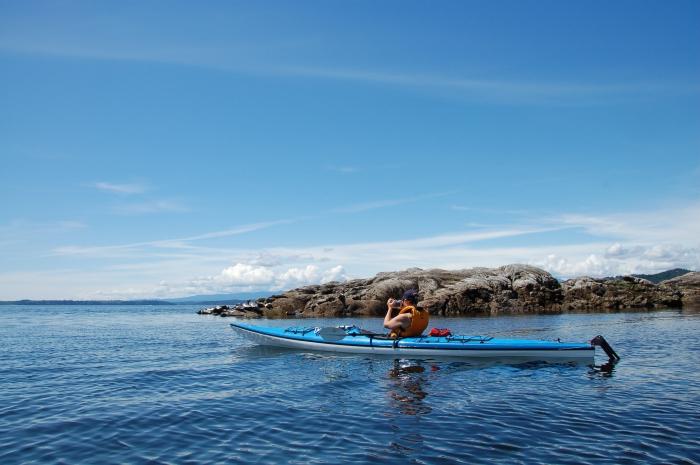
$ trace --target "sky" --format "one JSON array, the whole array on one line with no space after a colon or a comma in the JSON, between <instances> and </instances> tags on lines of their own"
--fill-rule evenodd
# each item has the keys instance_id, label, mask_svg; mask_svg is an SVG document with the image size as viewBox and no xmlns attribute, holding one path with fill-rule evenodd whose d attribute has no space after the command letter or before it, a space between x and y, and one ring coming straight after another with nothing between
<instances>
[{"instance_id":1,"label":"sky","mask_svg":"<svg viewBox=\"0 0 700 465\"><path fill-rule=\"evenodd\" d=\"M0 1L0 300L162 298L256 290L279 291L307 284L366 277L411 267L456 269L522 263L542 267L559 278L657 272L676 267L700 269L700 2L694 1L329 1L248 2L130 1Z\"/></svg>"}]
</instances>

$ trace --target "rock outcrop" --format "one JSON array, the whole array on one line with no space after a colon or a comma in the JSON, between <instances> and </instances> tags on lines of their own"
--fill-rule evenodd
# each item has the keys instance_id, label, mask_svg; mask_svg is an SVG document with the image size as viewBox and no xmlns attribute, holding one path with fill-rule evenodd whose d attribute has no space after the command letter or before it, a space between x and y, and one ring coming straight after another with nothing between
<instances>
[{"instance_id":1,"label":"rock outcrop","mask_svg":"<svg viewBox=\"0 0 700 465\"><path fill-rule=\"evenodd\" d=\"M248 302L243 304L238 304L230 306L226 305L218 305L200 310L196 313L203 315L216 315L224 317L232 316L232 317L255 318L259 318L263 316L263 310L264 306L262 306L257 303Z\"/></svg>"},{"instance_id":2,"label":"rock outcrop","mask_svg":"<svg viewBox=\"0 0 700 465\"><path fill-rule=\"evenodd\" d=\"M668 280L662 281L659 285L659 287L672 290L672 291L680 293L683 307L691 307L700 308L700 272L692 272Z\"/></svg>"},{"instance_id":3,"label":"rock outcrop","mask_svg":"<svg viewBox=\"0 0 700 465\"><path fill-rule=\"evenodd\" d=\"M421 300L417 303L434 315L450 316L463 315L488 315L526 313L555 313L571 311L600 311L639 308L679 308L683 306L700 306L700 273L695 272L656 284L644 279L628 276L617 278L596 279L588 277L574 278L561 283L546 271L532 266L515 264L496 268L478 268L459 270L424 269L412 268L404 271L379 273L374 278L307 286L245 304L219 310L207 309L199 313L256 318L308 317L375 316L385 315L387 298L398 297L407 289L417 289Z\"/></svg>"},{"instance_id":4,"label":"rock outcrop","mask_svg":"<svg viewBox=\"0 0 700 465\"><path fill-rule=\"evenodd\" d=\"M678 290L656 285L647 280L630 276L625 276L620 278L596 279L588 277L575 278L565 281L561 284L564 296L562 311L583 311L654 308L680 307L682 293Z\"/></svg>"}]
</instances>

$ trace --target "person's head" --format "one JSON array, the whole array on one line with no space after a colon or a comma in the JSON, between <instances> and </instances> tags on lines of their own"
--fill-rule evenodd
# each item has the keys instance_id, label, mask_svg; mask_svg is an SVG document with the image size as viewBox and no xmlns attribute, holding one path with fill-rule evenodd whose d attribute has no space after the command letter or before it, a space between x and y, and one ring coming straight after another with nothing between
<instances>
[{"instance_id":1,"label":"person's head","mask_svg":"<svg viewBox=\"0 0 700 465\"><path fill-rule=\"evenodd\" d=\"M410 289L403 293L402 300L404 305L416 305L418 301L418 291L414 289Z\"/></svg>"}]
</instances>

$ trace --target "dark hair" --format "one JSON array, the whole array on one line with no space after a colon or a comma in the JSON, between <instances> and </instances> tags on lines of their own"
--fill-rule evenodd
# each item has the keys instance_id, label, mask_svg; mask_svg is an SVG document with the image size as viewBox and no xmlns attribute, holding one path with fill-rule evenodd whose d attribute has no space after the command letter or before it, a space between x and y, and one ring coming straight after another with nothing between
<instances>
[{"instance_id":1,"label":"dark hair","mask_svg":"<svg viewBox=\"0 0 700 465\"><path fill-rule=\"evenodd\" d=\"M416 304L418 300L418 291L414 289L411 289L406 291L403 295L402 300L412 302L410 303Z\"/></svg>"}]
</instances>

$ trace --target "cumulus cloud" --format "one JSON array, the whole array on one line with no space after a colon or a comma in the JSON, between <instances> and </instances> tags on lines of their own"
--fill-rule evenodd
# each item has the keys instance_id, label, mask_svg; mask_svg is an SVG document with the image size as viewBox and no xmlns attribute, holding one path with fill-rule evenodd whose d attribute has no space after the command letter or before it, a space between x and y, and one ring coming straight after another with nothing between
<instances>
[{"instance_id":1,"label":"cumulus cloud","mask_svg":"<svg viewBox=\"0 0 700 465\"><path fill-rule=\"evenodd\" d=\"M606 249L600 254L593 253L582 256L578 254L549 254L543 259L534 259L531 263L541 267L560 277L571 277L585 275L596 277L657 272L679 267L689 269L700 269L700 247L685 247L678 245L653 245L649 246L635 245L625 246L619 243L615 243Z\"/></svg>"},{"instance_id":2,"label":"cumulus cloud","mask_svg":"<svg viewBox=\"0 0 700 465\"><path fill-rule=\"evenodd\" d=\"M480 229L437 233L408 239L339 243L324 242L305 246L281 245L277 239L275 246L246 248L243 241L231 241L228 245L206 244L207 240L238 236L252 231L293 223L289 219L253 224L186 237L104 246L65 246L53 249L54 255L104 259L104 268L90 273L62 272L61 279L70 274L73 283L82 283L85 289L105 289L118 283L128 290L140 290L142 296L172 297L185 295L256 290L283 290L303 285L357 277L369 277L381 271L401 270L410 267L455 269L482 266L492 267L513 263L526 263L541 267L562 278L584 275L597 277L634 273L652 273L674 268L700 269L700 203L696 202L667 209L599 215L563 215L533 222ZM15 294L19 282L0 278L0 292ZM58 278L38 274L32 282L43 282ZM153 293L154 283L165 280ZM67 284L65 289L75 289L75 284ZM0 240L11 238L4 237L0 226ZM24 274L21 279L31 280Z\"/></svg>"},{"instance_id":3,"label":"cumulus cloud","mask_svg":"<svg viewBox=\"0 0 700 465\"><path fill-rule=\"evenodd\" d=\"M288 267L274 267L240 262L225 268L218 275L195 278L184 283L169 283L162 280L156 289L152 291L150 295L168 296L190 294L202 294L259 290L271 291L286 290L312 284L326 283L332 281L344 281L348 279L344 267L340 265L328 268L322 268L314 264Z\"/></svg>"},{"instance_id":4,"label":"cumulus cloud","mask_svg":"<svg viewBox=\"0 0 700 465\"><path fill-rule=\"evenodd\" d=\"M628 274L630 270L621 271L620 266L614 266L613 262L595 254L590 254L582 260L573 261L555 254L550 254L544 260L533 263L548 271L556 276L567 277L580 276L584 275L597 277L614 275L619 274Z\"/></svg>"},{"instance_id":5,"label":"cumulus cloud","mask_svg":"<svg viewBox=\"0 0 700 465\"><path fill-rule=\"evenodd\" d=\"M240 286L259 285L268 285L275 280L275 273L269 268L262 266L256 266L240 263L238 263L230 267L225 268L215 280L222 283Z\"/></svg>"},{"instance_id":6,"label":"cumulus cloud","mask_svg":"<svg viewBox=\"0 0 700 465\"><path fill-rule=\"evenodd\" d=\"M342 281L347 280L344 269L341 265L336 266L322 271L318 266L309 264L304 267L296 267L290 268L278 276L275 284L278 289L287 289L310 284L321 283L321 284L333 281Z\"/></svg>"},{"instance_id":7,"label":"cumulus cloud","mask_svg":"<svg viewBox=\"0 0 700 465\"><path fill-rule=\"evenodd\" d=\"M334 281L345 281L350 278L345 274L345 269L340 265L338 265L325 271L321 278L321 284Z\"/></svg>"},{"instance_id":8,"label":"cumulus cloud","mask_svg":"<svg viewBox=\"0 0 700 465\"><path fill-rule=\"evenodd\" d=\"M606 258L607 257L619 257L624 256L627 252L627 250L619 243L615 243L608 248L605 253Z\"/></svg>"}]
</instances>

